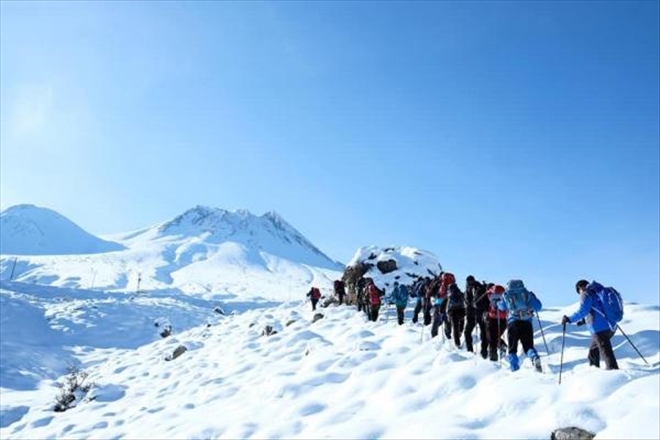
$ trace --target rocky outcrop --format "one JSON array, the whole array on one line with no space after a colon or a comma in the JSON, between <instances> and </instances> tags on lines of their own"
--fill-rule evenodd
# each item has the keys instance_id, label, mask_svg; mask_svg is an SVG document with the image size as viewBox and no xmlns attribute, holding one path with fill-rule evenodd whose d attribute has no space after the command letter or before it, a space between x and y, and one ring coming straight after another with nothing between
<instances>
[{"instance_id":1,"label":"rocky outcrop","mask_svg":"<svg viewBox=\"0 0 660 440\"><path fill-rule=\"evenodd\" d=\"M590 440L594 438L596 434L586 430L576 427L567 427L563 428L560 428L552 432L551 436L551 440Z\"/></svg>"}]
</instances>

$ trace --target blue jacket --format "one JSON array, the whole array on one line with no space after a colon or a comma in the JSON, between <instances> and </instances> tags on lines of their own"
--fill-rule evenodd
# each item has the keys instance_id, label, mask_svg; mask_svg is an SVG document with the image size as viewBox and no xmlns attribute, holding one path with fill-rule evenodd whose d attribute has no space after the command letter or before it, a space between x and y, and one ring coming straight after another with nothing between
<instances>
[{"instance_id":1,"label":"blue jacket","mask_svg":"<svg viewBox=\"0 0 660 440\"><path fill-rule=\"evenodd\" d=\"M528 304L534 312L539 312L542 308L542 303L536 296L532 291L528 291ZM508 313L507 316L507 325L515 321L531 321L534 315L530 313L522 316L519 316ZM506 291L502 297L502 300L498 302L498 310L509 311L511 306L508 302Z\"/></svg>"},{"instance_id":2,"label":"blue jacket","mask_svg":"<svg viewBox=\"0 0 660 440\"><path fill-rule=\"evenodd\" d=\"M603 315L602 307L597 297L597 293L605 287L594 281L593 281L580 296L580 306L578 310L569 317L571 323L577 323L580 319L585 318L590 330L592 334L608 330L613 330L608 322Z\"/></svg>"},{"instance_id":3,"label":"blue jacket","mask_svg":"<svg viewBox=\"0 0 660 440\"><path fill-rule=\"evenodd\" d=\"M392 299L397 307L406 307L408 302L408 297L409 295L407 287L404 285L395 285L392 295Z\"/></svg>"}]
</instances>

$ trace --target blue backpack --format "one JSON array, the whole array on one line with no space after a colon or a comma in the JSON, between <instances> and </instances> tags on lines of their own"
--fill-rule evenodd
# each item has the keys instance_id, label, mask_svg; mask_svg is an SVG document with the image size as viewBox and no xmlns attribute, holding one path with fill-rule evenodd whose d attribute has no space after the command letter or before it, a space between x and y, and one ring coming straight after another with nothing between
<instances>
[{"instance_id":1,"label":"blue backpack","mask_svg":"<svg viewBox=\"0 0 660 440\"><path fill-rule=\"evenodd\" d=\"M529 303L530 292L525 288L524 283L520 280L510 280L507 286L507 289L504 294L507 302L510 315L520 318L527 318L534 315L533 309Z\"/></svg>"},{"instance_id":2,"label":"blue backpack","mask_svg":"<svg viewBox=\"0 0 660 440\"><path fill-rule=\"evenodd\" d=\"M610 325L616 324L622 320L624 311L623 308L623 301L619 292L614 287L605 287L594 281L590 284L588 289L595 292L597 301L601 304L602 312L596 308L593 309L607 320Z\"/></svg>"}]
</instances>

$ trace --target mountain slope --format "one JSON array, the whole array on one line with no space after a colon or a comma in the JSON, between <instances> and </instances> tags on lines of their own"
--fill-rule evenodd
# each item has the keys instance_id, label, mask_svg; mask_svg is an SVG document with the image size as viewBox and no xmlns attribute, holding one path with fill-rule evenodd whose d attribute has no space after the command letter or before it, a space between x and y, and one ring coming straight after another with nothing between
<instances>
[{"instance_id":1,"label":"mountain slope","mask_svg":"<svg viewBox=\"0 0 660 440\"><path fill-rule=\"evenodd\" d=\"M7 209L0 214L0 254L31 255L61 255L102 253L125 249L120 244L103 240L87 232L65 217L53 210L32 205L17 205Z\"/></svg>"},{"instance_id":2,"label":"mountain slope","mask_svg":"<svg viewBox=\"0 0 660 440\"><path fill-rule=\"evenodd\" d=\"M591 368L585 358L590 336L584 327L571 326L563 337L560 318L578 305L541 310L544 336L534 322L534 342L543 358L544 373L536 373L526 359L516 374L497 362L486 361L437 338L410 322L413 303L408 306L405 325L397 326L393 308L384 307L378 322L370 322L353 307L341 306L318 310L326 316L314 323L309 305L299 302L247 310L181 331L176 324L173 336L142 345L145 332L155 332L153 318L167 312L167 303L178 297L151 298L152 311L147 297L136 308L127 295L98 293L98 297L89 299L89 292L44 290L31 286L4 283L0 295L10 295L17 309L24 300L27 313L16 313L24 322L10 321L0 328L2 341L19 339L13 332L41 318L35 309L43 308L63 337L54 341L53 349L77 347L76 354L94 386L87 399L64 413L51 412L58 388L47 379L36 390L3 389L0 411L0 438L478 438L548 438L557 427L576 425L597 433L600 438L660 438L658 423L660 374L659 307L626 303L626 317L620 324L651 364L646 366L621 333L612 341L622 370L608 371ZM177 322L185 322L184 316L205 320L202 301L194 307L169 307ZM122 315L132 317L108 345L106 337ZM181 344L188 350L172 362L165 359ZM278 332L267 338L261 332L267 324ZM559 368L563 361L562 384L558 385ZM111 349L124 336L122 348Z\"/></svg>"}]
</instances>

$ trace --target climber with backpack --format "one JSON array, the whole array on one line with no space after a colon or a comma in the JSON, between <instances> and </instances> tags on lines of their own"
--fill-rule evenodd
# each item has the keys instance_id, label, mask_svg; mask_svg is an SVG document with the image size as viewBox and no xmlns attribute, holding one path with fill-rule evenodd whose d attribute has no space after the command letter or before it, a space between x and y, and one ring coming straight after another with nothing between
<instances>
[{"instance_id":1,"label":"climber with backpack","mask_svg":"<svg viewBox=\"0 0 660 440\"><path fill-rule=\"evenodd\" d=\"M431 331L432 337L437 335L438 329L441 323L444 322L444 332L447 339L451 338L453 332L453 341L458 349L461 345L461 336L463 332L465 324L465 298L463 293L457 285L453 273L444 272L441 277L441 283L434 301L435 309L432 329Z\"/></svg>"},{"instance_id":2,"label":"climber with backpack","mask_svg":"<svg viewBox=\"0 0 660 440\"><path fill-rule=\"evenodd\" d=\"M398 324L403 326L404 319L404 315L405 309L407 305L409 295L407 286L402 284L400 285L397 280L394 283L394 288L392 294L392 299L396 307Z\"/></svg>"},{"instance_id":3,"label":"climber with backpack","mask_svg":"<svg viewBox=\"0 0 660 440\"><path fill-rule=\"evenodd\" d=\"M570 316L563 316L561 324L565 327L569 322L581 325L586 319L592 338L588 353L588 358L590 366L600 367L600 359L603 358L607 370L615 370L619 369L613 350L611 339L616 331L618 324L623 318L623 303L620 293L612 287L605 287L595 281L590 282L583 279L577 282L575 287L576 293L580 295L580 308Z\"/></svg>"},{"instance_id":4,"label":"climber with backpack","mask_svg":"<svg viewBox=\"0 0 660 440\"><path fill-rule=\"evenodd\" d=\"M338 300L338 304L341 305L343 304L345 295L346 294L345 289L345 285L343 281L339 279L334 281L334 293Z\"/></svg>"},{"instance_id":5,"label":"climber with backpack","mask_svg":"<svg viewBox=\"0 0 660 440\"><path fill-rule=\"evenodd\" d=\"M490 304L485 285L475 280L475 276L469 275L466 279L465 298L467 307L466 310L466 323L464 333L467 351L473 352L473 343L472 332L478 325L481 343L481 348L480 353L483 358L487 358L488 352L488 339L486 327L485 315Z\"/></svg>"},{"instance_id":6,"label":"climber with backpack","mask_svg":"<svg viewBox=\"0 0 660 440\"><path fill-rule=\"evenodd\" d=\"M488 288L487 293L489 304L488 310L485 314L487 333L488 354L491 361L498 361L498 347L500 355L503 357L502 350L507 346L501 338L507 326L507 312L498 309L498 303L502 300L502 296L505 291L504 286L491 284Z\"/></svg>"},{"instance_id":7,"label":"climber with backpack","mask_svg":"<svg viewBox=\"0 0 660 440\"><path fill-rule=\"evenodd\" d=\"M377 321L381 304L381 298L385 293L377 287L372 279L369 279L367 287L367 297L369 305L368 314L369 320L373 321Z\"/></svg>"},{"instance_id":8,"label":"climber with backpack","mask_svg":"<svg viewBox=\"0 0 660 440\"><path fill-rule=\"evenodd\" d=\"M430 319L427 320L427 316L430 316L431 303L427 301L426 292L431 282L431 277L419 278L412 288L412 296L418 298L413 313L412 322L417 324L419 313L422 312L424 319L424 325L428 325Z\"/></svg>"},{"instance_id":9,"label":"climber with backpack","mask_svg":"<svg viewBox=\"0 0 660 440\"><path fill-rule=\"evenodd\" d=\"M498 304L498 309L507 312L508 351L509 353L507 357L511 371L517 371L520 367L519 359L517 354L518 342L522 344L524 352L531 361L536 371L542 372L541 362L538 353L534 347L533 328L532 319L536 313L542 308L542 303L533 292L527 290L522 280L509 280L506 291L502 294L502 299Z\"/></svg>"},{"instance_id":10,"label":"climber with backpack","mask_svg":"<svg viewBox=\"0 0 660 440\"><path fill-rule=\"evenodd\" d=\"M321 297L321 293L319 289L316 287L311 287L310 291L305 295L311 299L312 310L314 311L316 310L316 306Z\"/></svg>"}]
</instances>

